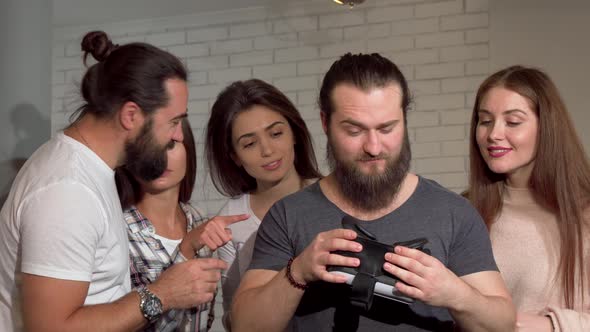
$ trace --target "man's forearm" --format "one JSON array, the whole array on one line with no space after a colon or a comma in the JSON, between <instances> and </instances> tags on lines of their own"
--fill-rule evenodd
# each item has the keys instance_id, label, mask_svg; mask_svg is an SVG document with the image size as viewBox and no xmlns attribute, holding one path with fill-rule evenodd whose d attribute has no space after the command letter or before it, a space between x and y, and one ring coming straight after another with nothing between
<instances>
[{"instance_id":1,"label":"man's forearm","mask_svg":"<svg viewBox=\"0 0 590 332\"><path fill-rule=\"evenodd\" d=\"M120 331L137 331L147 324L147 320L142 315L139 308L139 295L134 290L122 298L112 303L86 306L82 307L76 311L68 318L62 331L107 331L111 332Z\"/></svg>"},{"instance_id":2,"label":"man's forearm","mask_svg":"<svg viewBox=\"0 0 590 332\"><path fill-rule=\"evenodd\" d=\"M304 291L291 286L286 277L285 268L276 274L269 282L261 286L242 291L238 290L232 305L231 318L231 323L232 331L281 331L285 329L293 316L302 298Z\"/></svg>"},{"instance_id":3,"label":"man's forearm","mask_svg":"<svg viewBox=\"0 0 590 332\"><path fill-rule=\"evenodd\" d=\"M469 331L513 331L515 327L515 323L516 315L514 307L511 300L507 298L499 296L487 296L483 295L477 290L470 287L472 291L469 297L465 299L455 308L448 308L451 314L462 330Z\"/></svg>"}]
</instances>

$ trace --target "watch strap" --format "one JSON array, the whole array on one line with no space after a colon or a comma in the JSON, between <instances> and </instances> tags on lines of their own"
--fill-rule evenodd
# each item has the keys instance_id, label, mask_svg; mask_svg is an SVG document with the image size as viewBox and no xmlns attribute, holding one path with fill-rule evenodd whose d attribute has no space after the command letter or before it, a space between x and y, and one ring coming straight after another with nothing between
<instances>
[{"instance_id":1,"label":"watch strap","mask_svg":"<svg viewBox=\"0 0 590 332\"><path fill-rule=\"evenodd\" d=\"M139 306L141 312L144 317L151 323L157 320L161 316L162 312L162 307L160 299L154 294L145 286L141 286L136 289L140 297L140 301ZM152 306L154 301L160 309L155 312L148 307Z\"/></svg>"}]
</instances>

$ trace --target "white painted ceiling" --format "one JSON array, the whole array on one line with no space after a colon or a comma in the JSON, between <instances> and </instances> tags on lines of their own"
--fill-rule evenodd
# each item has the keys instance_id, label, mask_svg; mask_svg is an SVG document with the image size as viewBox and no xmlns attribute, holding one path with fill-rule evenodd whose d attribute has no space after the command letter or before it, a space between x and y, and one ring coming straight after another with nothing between
<instances>
[{"instance_id":1,"label":"white painted ceiling","mask_svg":"<svg viewBox=\"0 0 590 332\"><path fill-rule=\"evenodd\" d=\"M163 17L194 13L215 11L271 5L284 0L53 0L53 26L58 27L92 24L158 17ZM305 0L287 0L292 3Z\"/></svg>"}]
</instances>

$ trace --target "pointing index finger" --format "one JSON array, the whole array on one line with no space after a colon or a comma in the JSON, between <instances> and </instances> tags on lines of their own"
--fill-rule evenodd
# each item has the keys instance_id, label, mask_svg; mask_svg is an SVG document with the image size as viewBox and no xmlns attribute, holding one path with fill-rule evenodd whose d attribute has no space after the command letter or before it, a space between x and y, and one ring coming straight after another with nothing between
<instances>
[{"instance_id":1,"label":"pointing index finger","mask_svg":"<svg viewBox=\"0 0 590 332\"><path fill-rule=\"evenodd\" d=\"M226 227L232 224L248 219L251 216L248 214L242 214L238 215L220 216L215 217L219 218L223 227Z\"/></svg>"}]
</instances>

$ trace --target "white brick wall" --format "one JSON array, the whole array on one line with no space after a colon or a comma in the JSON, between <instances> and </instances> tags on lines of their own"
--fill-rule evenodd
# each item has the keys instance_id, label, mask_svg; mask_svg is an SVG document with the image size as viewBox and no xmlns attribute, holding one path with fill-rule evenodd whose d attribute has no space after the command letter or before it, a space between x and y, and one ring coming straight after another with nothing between
<instances>
[{"instance_id":1,"label":"white brick wall","mask_svg":"<svg viewBox=\"0 0 590 332\"><path fill-rule=\"evenodd\" d=\"M413 171L434 179L456 192L464 189L467 180L468 126L474 94L478 85L489 72L488 0L391 0L369 1L351 11L347 8L333 5L329 1L307 0L292 6L288 4L212 13L197 13L174 17L151 19L98 26L54 28L52 130L56 131L67 125L67 116L80 104L75 89L83 71L80 55L80 39L86 31L99 28L107 31L116 43L147 41L167 49L181 58L191 71L189 113L198 144L198 181L194 195L200 206L210 214L214 214L226 200L218 194L207 177L202 148L203 132L211 105L219 91L229 82L236 79L261 78L279 87L296 103L313 134L320 163L324 162L325 140L315 103L321 78L332 62L345 52L381 52L398 64L409 79L415 102L408 119L413 152ZM214 330L221 331L218 321Z\"/></svg>"}]
</instances>

